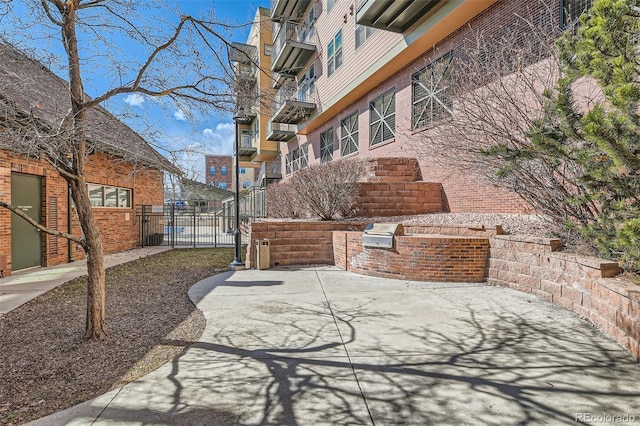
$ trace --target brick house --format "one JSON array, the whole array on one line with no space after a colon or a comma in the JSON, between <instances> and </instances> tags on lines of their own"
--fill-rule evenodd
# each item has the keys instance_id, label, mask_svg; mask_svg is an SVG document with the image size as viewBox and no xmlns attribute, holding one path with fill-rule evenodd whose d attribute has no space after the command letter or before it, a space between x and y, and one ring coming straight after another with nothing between
<instances>
[{"instance_id":1,"label":"brick house","mask_svg":"<svg viewBox=\"0 0 640 426\"><path fill-rule=\"evenodd\" d=\"M272 84L276 91L266 139L280 142L283 177L288 177L311 164L333 161L348 157L418 157L422 180L442 184L450 212L496 212L517 213L529 211L516 194L484 183L479 177L430 161L429 155L416 150L416 140L429 134L429 130L447 110L451 113L454 101L447 94L446 79L437 74L458 54L465 43L473 43L478 33L490 38L513 30L511 24L523 19L536 23L543 16L552 16L554 31L560 30L568 14L574 17L590 6L592 0L462 0L458 1L432 0L383 1L379 0L336 1L332 0L272 0L270 12L273 38L270 69L274 74ZM241 128L251 129L256 124L252 122ZM258 114L253 120L262 120Z\"/></svg>"},{"instance_id":2,"label":"brick house","mask_svg":"<svg viewBox=\"0 0 640 426\"><path fill-rule=\"evenodd\" d=\"M40 64L8 46L0 44L0 108L4 108L0 124L0 199L16 206L47 227L76 235L81 233L66 181L44 160L12 152L12 140L2 139L3 129L15 124L7 111L16 111L34 115L44 126L58 122L68 110L67 83ZM105 254L137 247L136 207L143 205L164 204L163 181L165 171L176 173L177 169L143 140L139 135L102 108L96 108L87 112L91 126L87 131L92 151L88 156L85 169L91 200L101 233ZM4 274L31 267L56 265L83 258L84 252L65 239L38 232L30 225L7 210L0 208L0 268Z\"/></svg>"}]
</instances>

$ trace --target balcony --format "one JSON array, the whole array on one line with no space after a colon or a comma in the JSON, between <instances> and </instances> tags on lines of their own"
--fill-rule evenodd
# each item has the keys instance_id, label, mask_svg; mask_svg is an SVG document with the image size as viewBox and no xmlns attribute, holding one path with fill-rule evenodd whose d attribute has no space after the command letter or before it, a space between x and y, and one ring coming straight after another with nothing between
<instances>
[{"instance_id":1,"label":"balcony","mask_svg":"<svg viewBox=\"0 0 640 426\"><path fill-rule=\"evenodd\" d=\"M297 129L296 125L282 123L278 123L270 121L267 124L267 134L266 139L269 141L283 142L287 142L295 137Z\"/></svg>"},{"instance_id":2,"label":"balcony","mask_svg":"<svg viewBox=\"0 0 640 426\"><path fill-rule=\"evenodd\" d=\"M286 82L295 78L295 76L290 74L274 72L272 74L273 84L273 88L276 89L280 88Z\"/></svg>"},{"instance_id":3,"label":"balcony","mask_svg":"<svg viewBox=\"0 0 640 426\"><path fill-rule=\"evenodd\" d=\"M249 64L256 64L258 60L257 49L255 46L245 44L241 43L233 42L228 50L229 61L236 63Z\"/></svg>"},{"instance_id":4,"label":"balcony","mask_svg":"<svg viewBox=\"0 0 640 426\"><path fill-rule=\"evenodd\" d=\"M287 82L278 90L274 99L274 109L275 113L272 117L272 122L280 123L297 124L306 119L317 107L315 100L315 86L314 82L302 82L296 87L295 82Z\"/></svg>"},{"instance_id":5,"label":"balcony","mask_svg":"<svg viewBox=\"0 0 640 426\"><path fill-rule=\"evenodd\" d=\"M398 33L402 33L420 20L428 17L449 0L359 0L356 6L356 20L357 24L365 26Z\"/></svg>"},{"instance_id":6,"label":"balcony","mask_svg":"<svg viewBox=\"0 0 640 426\"><path fill-rule=\"evenodd\" d=\"M271 15L271 19L275 21L285 18L299 18L311 2L311 0L271 0L270 5Z\"/></svg>"},{"instance_id":7,"label":"balcony","mask_svg":"<svg viewBox=\"0 0 640 426\"><path fill-rule=\"evenodd\" d=\"M267 161L263 162L260 169L259 176L257 180L260 186L265 186L270 183L278 180L282 179L281 166L281 162L278 160L274 161Z\"/></svg>"},{"instance_id":8,"label":"balcony","mask_svg":"<svg viewBox=\"0 0 640 426\"><path fill-rule=\"evenodd\" d=\"M315 28L306 24L298 24L294 22L287 21L279 24L275 22L274 27L279 27L273 40L271 71L288 74L296 74L316 52L316 43Z\"/></svg>"},{"instance_id":9,"label":"balcony","mask_svg":"<svg viewBox=\"0 0 640 426\"><path fill-rule=\"evenodd\" d=\"M252 145L252 141L251 135L247 134L242 134L239 146L239 156L241 161L249 161L254 154L256 153L257 149L256 147Z\"/></svg>"}]
</instances>

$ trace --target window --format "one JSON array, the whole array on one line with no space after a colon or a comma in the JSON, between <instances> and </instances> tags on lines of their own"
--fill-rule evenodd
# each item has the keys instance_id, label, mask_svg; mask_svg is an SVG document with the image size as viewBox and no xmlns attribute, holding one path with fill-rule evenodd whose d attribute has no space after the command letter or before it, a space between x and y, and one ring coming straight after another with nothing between
<instances>
[{"instance_id":1,"label":"window","mask_svg":"<svg viewBox=\"0 0 640 426\"><path fill-rule=\"evenodd\" d=\"M241 174L245 174L246 172L246 168L244 167L240 167L239 172Z\"/></svg>"},{"instance_id":2,"label":"window","mask_svg":"<svg viewBox=\"0 0 640 426\"><path fill-rule=\"evenodd\" d=\"M226 166L222 166L221 169L221 175L226 175L227 171L227 170Z\"/></svg>"},{"instance_id":3,"label":"window","mask_svg":"<svg viewBox=\"0 0 640 426\"><path fill-rule=\"evenodd\" d=\"M300 169L302 169L307 168L309 164L308 157L308 153L309 143L306 143L300 146L300 156L299 160L300 164Z\"/></svg>"},{"instance_id":4,"label":"window","mask_svg":"<svg viewBox=\"0 0 640 426\"><path fill-rule=\"evenodd\" d=\"M247 130L242 130L241 133L241 147L245 147L246 148L251 147L251 131Z\"/></svg>"},{"instance_id":5,"label":"window","mask_svg":"<svg viewBox=\"0 0 640 426\"><path fill-rule=\"evenodd\" d=\"M355 48L357 49L375 32L375 28L365 26L356 24L355 29Z\"/></svg>"},{"instance_id":6,"label":"window","mask_svg":"<svg viewBox=\"0 0 640 426\"><path fill-rule=\"evenodd\" d=\"M251 187L252 184L251 181L244 181L242 185L243 188L247 188Z\"/></svg>"},{"instance_id":7,"label":"window","mask_svg":"<svg viewBox=\"0 0 640 426\"><path fill-rule=\"evenodd\" d=\"M370 102L369 106L370 120L370 146L385 142L391 140L395 137L395 88L388 91L377 98Z\"/></svg>"},{"instance_id":8,"label":"window","mask_svg":"<svg viewBox=\"0 0 640 426\"><path fill-rule=\"evenodd\" d=\"M213 176L214 174L215 176L216 170L215 166L210 166L209 169L209 175Z\"/></svg>"},{"instance_id":9,"label":"window","mask_svg":"<svg viewBox=\"0 0 640 426\"><path fill-rule=\"evenodd\" d=\"M295 172L299 170L300 169L299 154L300 156L299 148L297 148L292 151L292 171Z\"/></svg>"},{"instance_id":10,"label":"window","mask_svg":"<svg viewBox=\"0 0 640 426\"><path fill-rule=\"evenodd\" d=\"M329 162L333 160L333 129L331 128L326 131L320 134L320 159L321 163Z\"/></svg>"},{"instance_id":11,"label":"window","mask_svg":"<svg viewBox=\"0 0 640 426\"><path fill-rule=\"evenodd\" d=\"M327 50L328 58L328 75L331 76L335 70L336 70L341 66L343 61L342 56L342 30L340 29L333 39L329 42Z\"/></svg>"},{"instance_id":12,"label":"window","mask_svg":"<svg viewBox=\"0 0 640 426\"><path fill-rule=\"evenodd\" d=\"M218 184L218 188L226 190L227 188L227 182L221 182Z\"/></svg>"},{"instance_id":13,"label":"window","mask_svg":"<svg viewBox=\"0 0 640 426\"><path fill-rule=\"evenodd\" d=\"M265 44L264 47L264 55L269 56L273 55L272 54L272 49L274 47L270 44Z\"/></svg>"},{"instance_id":14,"label":"window","mask_svg":"<svg viewBox=\"0 0 640 426\"><path fill-rule=\"evenodd\" d=\"M292 153L290 152L291 153L287 153L285 157L285 174L288 175L292 173Z\"/></svg>"},{"instance_id":15,"label":"window","mask_svg":"<svg viewBox=\"0 0 640 426\"><path fill-rule=\"evenodd\" d=\"M451 71L453 53L448 53L425 68L419 71L412 76L412 128L417 129L424 128L445 117L451 115L453 106L453 99L449 89L449 82Z\"/></svg>"},{"instance_id":16,"label":"window","mask_svg":"<svg viewBox=\"0 0 640 426\"><path fill-rule=\"evenodd\" d=\"M327 3L327 11L330 11L334 6L336 2L336 0L328 0Z\"/></svg>"},{"instance_id":17,"label":"window","mask_svg":"<svg viewBox=\"0 0 640 426\"><path fill-rule=\"evenodd\" d=\"M92 184L88 184L89 193L91 205L97 207L131 208L131 190L129 189Z\"/></svg>"},{"instance_id":18,"label":"window","mask_svg":"<svg viewBox=\"0 0 640 426\"><path fill-rule=\"evenodd\" d=\"M341 121L341 156L345 156L359 152L358 131L358 113L356 112Z\"/></svg>"}]
</instances>

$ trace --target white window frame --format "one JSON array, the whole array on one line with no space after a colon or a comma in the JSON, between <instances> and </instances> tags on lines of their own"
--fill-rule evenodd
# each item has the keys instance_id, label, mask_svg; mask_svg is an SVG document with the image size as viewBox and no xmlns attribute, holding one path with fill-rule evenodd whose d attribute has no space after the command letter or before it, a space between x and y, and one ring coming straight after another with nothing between
<instances>
[{"instance_id":1,"label":"white window frame","mask_svg":"<svg viewBox=\"0 0 640 426\"><path fill-rule=\"evenodd\" d=\"M331 40L328 45L327 52L327 64L328 76L331 76L343 63L343 51L342 46L343 44L342 29L340 29ZM339 40L339 46L337 45Z\"/></svg>"},{"instance_id":2,"label":"white window frame","mask_svg":"<svg viewBox=\"0 0 640 426\"><path fill-rule=\"evenodd\" d=\"M356 50L364 44L375 32L375 28L357 24L356 21L355 28L355 32L354 36L355 48ZM362 40L359 42L359 33Z\"/></svg>"},{"instance_id":3,"label":"white window frame","mask_svg":"<svg viewBox=\"0 0 640 426\"><path fill-rule=\"evenodd\" d=\"M128 209L132 208L132 189L95 184L87 184L92 207L113 208L119 208ZM100 197L92 196L92 194L100 194ZM108 194L115 194L115 197L109 197Z\"/></svg>"},{"instance_id":4,"label":"white window frame","mask_svg":"<svg viewBox=\"0 0 640 426\"><path fill-rule=\"evenodd\" d=\"M306 143L301 145L299 149L300 149L300 157L299 155L300 168L301 170L306 168L309 166L308 153L309 144L308 142Z\"/></svg>"},{"instance_id":5,"label":"white window frame","mask_svg":"<svg viewBox=\"0 0 640 426\"><path fill-rule=\"evenodd\" d=\"M395 139L395 87L377 97L369 103L370 129L369 142L372 147Z\"/></svg>"}]
</instances>

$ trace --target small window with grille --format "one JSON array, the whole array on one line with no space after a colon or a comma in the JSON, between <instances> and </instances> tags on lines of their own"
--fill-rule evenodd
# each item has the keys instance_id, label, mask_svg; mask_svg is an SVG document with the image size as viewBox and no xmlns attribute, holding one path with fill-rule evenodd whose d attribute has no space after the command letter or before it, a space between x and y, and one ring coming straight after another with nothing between
<instances>
[{"instance_id":1,"label":"small window with grille","mask_svg":"<svg viewBox=\"0 0 640 426\"><path fill-rule=\"evenodd\" d=\"M359 152L358 127L358 113L356 112L341 121L341 155L342 157Z\"/></svg>"},{"instance_id":2,"label":"small window with grille","mask_svg":"<svg viewBox=\"0 0 640 426\"><path fill-rule=\"evenodd\" d=\"M324 132L320 133L320 159L321 163L325 163L329 162L333 160L333 130L334 129L330 128Z\"/></svg>"},{"instance_id":3,"label":"small window with grille","mask_svg":"<svg viewBox=\"0 0 640 426\"><path fill-rule=\"evenodd\" d=\"M370 123L370 145L372 146L395 139L395 87L371 101L369 105Z\"/></svg>"},{"instance_id":4,"label":"small window with grille","mask_svg":"<svg viewBox=\"0 0 640 426\"><path fill-rule=\"evenodd\" d=\"M419 129L427 127L447 116L451 115L453 106L453 99L449 85L453 56L451 52L416 73L412 77L412 129Z\"/></svg>"}]
</instances>

